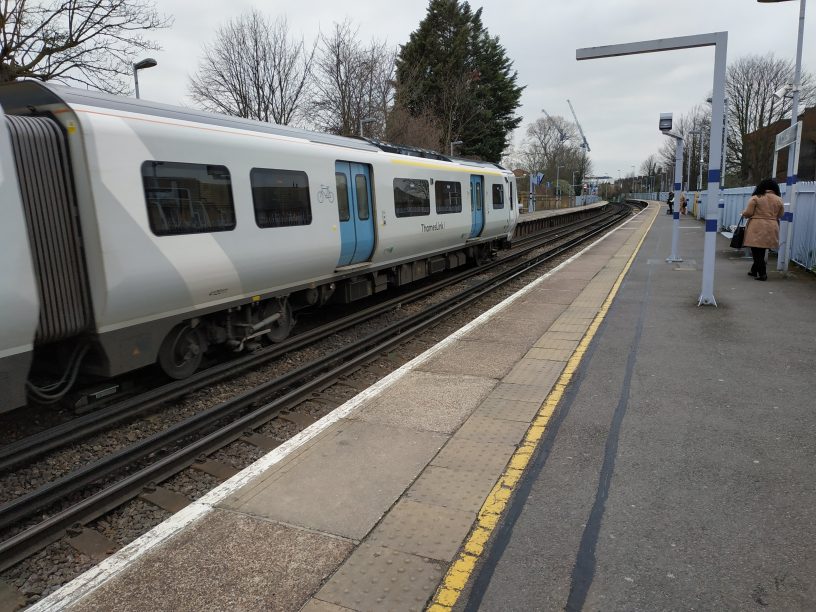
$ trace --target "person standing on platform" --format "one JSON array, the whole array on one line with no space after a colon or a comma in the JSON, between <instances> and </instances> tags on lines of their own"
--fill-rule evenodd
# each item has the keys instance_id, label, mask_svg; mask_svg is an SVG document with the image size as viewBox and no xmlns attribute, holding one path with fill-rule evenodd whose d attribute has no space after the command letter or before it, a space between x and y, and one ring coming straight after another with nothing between
<instances>
[{"instance_id":1,"label":"person standing on platform","mask_svg":"<svg viewBox=\"0 0 816 612\"><path fill-rule=\"evenodd\" d=\"M766 179L761 181L754 191L741 216L749 220L746 226L743 246L752 248L753 264L748 275L753 276L756 280L767 281L765 256L767 248L779 248L779 222L784 212L784 205L781 197L778 183L772 179Z\"/></svg>"},{"instance_id":2,"label":"person standing on platform","mask_svg":"<svg viewBox=\"0 0 816 612\"><path fill-rule=\"evenodd\" d=\"M668 209L667 214L671 215L673 214L674 196L675 195L673 191L668 192L667 201Z\"/></svg>"},{"instance_id":3,"label":"person standing on platform","mask_svg":"<svg viewBox=\"0 0 816 612\"><path fill-rule=\"evenodd\" d=\"M684 192L681 192L680 198L679 201L680 209L679 211L681 215L686 215L687 213L687 200L686 196Z\"/></svg>"}]
</instances>

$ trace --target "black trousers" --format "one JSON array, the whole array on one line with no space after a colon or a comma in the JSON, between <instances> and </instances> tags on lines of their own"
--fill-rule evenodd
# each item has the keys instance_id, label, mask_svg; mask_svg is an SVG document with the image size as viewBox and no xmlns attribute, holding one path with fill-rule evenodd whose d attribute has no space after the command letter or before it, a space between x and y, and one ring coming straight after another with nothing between
<instances>
[{"instance_id":1,"label":"black trousers","mask_svg":"<svg viewBox=\"0 0 816 612\"><path fill-rule=\"evenodd\" d=\"M766 248L750 247L753 258L753 264L751 268L751 273L759 277L766 276L766 263L765 258Z\"/></svg>"}]
</instances>

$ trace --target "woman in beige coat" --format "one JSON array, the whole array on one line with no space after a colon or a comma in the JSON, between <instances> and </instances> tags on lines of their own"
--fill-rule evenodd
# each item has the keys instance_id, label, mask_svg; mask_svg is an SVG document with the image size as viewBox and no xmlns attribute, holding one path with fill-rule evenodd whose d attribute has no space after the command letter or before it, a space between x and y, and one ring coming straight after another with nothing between
<instances>
[{"instance_id":1,"label":"woman in beige coat","mask_svg":"<svg viewBox=\"0 0 816 612\"><path fill-rule=\"evenodd\" d=\"M779 244L779 220L783 216L784 208L778 184L772 179L765 179L759 183L741 216L748 219L743 246L752 248L753 264L748 274L758 280L767 281L765 256L767 248L777 248Z\"/></svg>"}]
</instances>

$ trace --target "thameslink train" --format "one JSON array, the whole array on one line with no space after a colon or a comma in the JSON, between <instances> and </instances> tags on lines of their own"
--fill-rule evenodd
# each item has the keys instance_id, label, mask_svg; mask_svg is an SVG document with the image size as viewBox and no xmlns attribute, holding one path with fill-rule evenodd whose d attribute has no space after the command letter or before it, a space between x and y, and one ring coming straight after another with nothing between
<instances>
[{"instance_id":1,"label":"thameslink train","mask_svg":"<svg viewBox=\"0 0 816 612\"><path fill-rule=\"evenodd\" d=\"M219 345L238 351L262 341L280 341L288 335L297 309L333 301L349 302L456 267L483 260L511 239L518 213L513 173L496 165L442 156L365 140L335 136L26 80L0 88L0 411L26 405L28 395L43 403L60 399L78 377L107 379L156 362L169 377L182 379L195 372L207 348Z\"/></svg>"}]
</instances>

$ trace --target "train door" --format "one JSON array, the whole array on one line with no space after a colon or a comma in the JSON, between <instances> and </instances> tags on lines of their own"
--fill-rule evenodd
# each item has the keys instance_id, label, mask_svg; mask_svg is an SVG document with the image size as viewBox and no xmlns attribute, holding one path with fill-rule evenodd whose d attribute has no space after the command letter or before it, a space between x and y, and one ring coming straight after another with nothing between
<instances>
[{"instance_id":1,"label":"train door","mask_svg":"<svg viewBox=\"0 0 816 612\"><path fill-rule=\"evenodd\" d=\"M482 176L475 175L471 175L470 181L471 185L471 204L472 222L470 238L475 238L481 233L484 226L484 196L483 191L484 181Z\"/></svg>"},{"instance_id":2,"label":"train door","mask_svg":"<svg viewBox=\"0 0 816 612\"><path fill-rule=\"evenodd\" d=\"M372 205L371 173L369 165L337 161L335 173L338 199L337 197L340 222L341 250L338 266L345 266L369 260L373 252L374 244L374 219Z\"/></svg>"}]
</instances>

